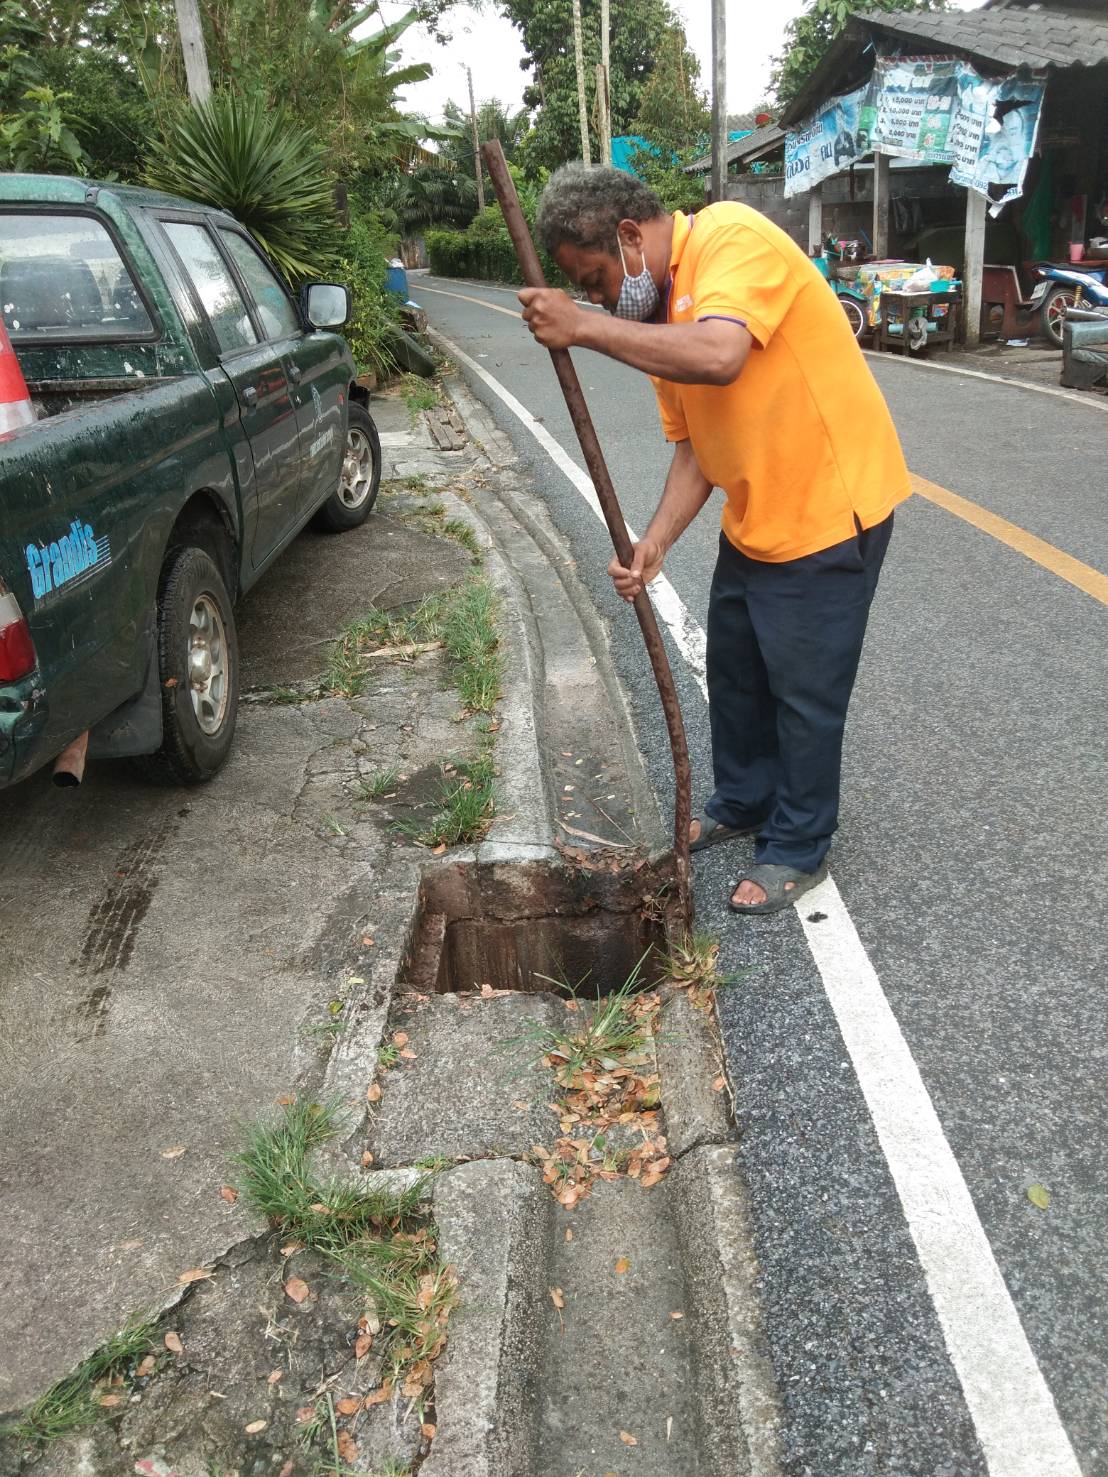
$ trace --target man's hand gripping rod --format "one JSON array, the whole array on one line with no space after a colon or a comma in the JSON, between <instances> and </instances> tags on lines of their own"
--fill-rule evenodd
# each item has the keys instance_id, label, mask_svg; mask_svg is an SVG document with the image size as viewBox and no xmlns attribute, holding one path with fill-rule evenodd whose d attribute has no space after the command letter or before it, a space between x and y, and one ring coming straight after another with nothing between
<instances>
[{"instance_id":1,"label":"man's hand gripping rod","mask_svg":"<svg viewBox=\"0 0 1108 1477\"><path fill-rule=\"evenodd\" d=\"M670 740L675 778L674 857L679 906L684 927L689 932L692 919L689 844L691 816L691 776L684 725L669 662L648 595L643 588L633 603L659 692ZM562 348L549 351L619 562L627 569L632 565L633 551L624 519L570 354ZM542 288L547 285L499 140L485 143L482 150L527 287Z\"/></svg>"}]
</instances>

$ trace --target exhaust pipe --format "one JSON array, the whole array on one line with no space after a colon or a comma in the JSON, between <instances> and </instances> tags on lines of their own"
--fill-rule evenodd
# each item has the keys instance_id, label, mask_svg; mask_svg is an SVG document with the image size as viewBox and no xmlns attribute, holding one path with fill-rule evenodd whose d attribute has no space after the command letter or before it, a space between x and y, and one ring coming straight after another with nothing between
<instances>
[{"instance_id":1,"label":"exhaust pipe","mask_svg":"<svg viewBox=\"0 0 1108 1477\"><path fill-rule=\"evenodd\" d=\"M79 786L82 782L90 733L86 730L68 745L56 759L53 771L53 783L60 787L70 787Z\"/></svg>"}]
</instances>

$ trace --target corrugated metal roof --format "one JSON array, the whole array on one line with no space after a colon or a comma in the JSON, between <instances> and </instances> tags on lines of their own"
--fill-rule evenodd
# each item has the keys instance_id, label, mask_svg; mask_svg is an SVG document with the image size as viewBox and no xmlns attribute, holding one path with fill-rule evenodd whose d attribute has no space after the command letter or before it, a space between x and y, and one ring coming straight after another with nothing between
<instances>
[{"instance_id":1,"label":"corrugated metal roof","mask_svg":"<svg viewBox=\"0 0 1108 1477\"><path fill-rule=\"evenodd\" d=\"M808 116L822 101L852 85L859 85L870 68L862 65L867 45L877 42L883 50L963 55L991 70L1013 70L1021 66L1062 71L1080 67L1108 66L1108 18L1040 4L962 11L883 14L878 20L872 13L855 14L781 118L782 124L793 125Z\"/></svg>"},{"instance_id":2,"label":"corrugated metal roof","mask_svg":"<svg viewBox=\"0 0 1108 1477\"><path fill-rule=\"evenodd\" d=\"M1108 18L1031 6L963 12L915 13L884 17L875 26L898 39L919 38L934 47L967 53L1000 66L1067 69L1074 66L1108 64Z\"/></svg>"},{"instance_id":3,"label":"corrugated metal roof","mask_svg":"<svg viewBox=\"0 0 1108 1477\"><path fill-rule=\"evenodd\" d=\"M749 133L740 139L731 143L726 150L726 163L729 165L735 162L755 158L778 144L783 144L784 132L777 124L772 124ZM709 153L695 160L684 169L688 173L703 173L711 169L711 154Z\"/></svg>"}]
</instances>

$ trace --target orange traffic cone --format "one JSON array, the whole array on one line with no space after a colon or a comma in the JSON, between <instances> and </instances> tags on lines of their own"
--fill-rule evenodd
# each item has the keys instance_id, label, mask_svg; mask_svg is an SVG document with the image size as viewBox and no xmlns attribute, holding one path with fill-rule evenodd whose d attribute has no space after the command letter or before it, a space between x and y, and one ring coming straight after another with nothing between
<instances>
[{"instance_id":1,"label":"orange traffic cone","mask_svg":"<svg viewBox=\"0 0 1108 1477\"><path fill-rule=\"evenodd\" d=\"M18 359L14 352L4 323L0 317L0 435L5 435L35 421L36 417Z\"/></svg>"}]
</instances>

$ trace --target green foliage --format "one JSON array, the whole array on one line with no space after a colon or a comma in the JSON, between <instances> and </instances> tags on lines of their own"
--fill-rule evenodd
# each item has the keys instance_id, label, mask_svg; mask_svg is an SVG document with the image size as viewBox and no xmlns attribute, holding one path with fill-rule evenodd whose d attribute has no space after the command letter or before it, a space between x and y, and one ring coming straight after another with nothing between
<instances>
[{"instance_id":1,"label":"green foliage","mask_svg":"<svg viewBox=\"0 0 1108 1477\"><path fill-rule=\"evenodd\" d=\"M148 140L156 131L155 110L136 72L110 53L90 47L77 46L68 48L43 48L36 57L46 83L71 96L76 129L86 156L87 174L98 179L113 177L135 179Z\"/></svg>"},{"instance_id":2,"label":"green foliage","mask_svg":"<svg viewBox=\"0 0 1108 1477\"><path fill-rule=\"evenodd\" d=\"M363 219L355 218L342 241L336 270L339 277L350 288L352 301L351 317L344 333L359 369L369 369L383 377L395 367L390 347L391 335L399 323L399 305L394 294L386 292L384 285L391 242L377 218L371 216Z\"/></svg>"},{"instance_id":3,"label":"green foliage","mask_svg":"<svg viewBox=\"0 0 1108 1477\"><path fill-rule=\"evenodd\" d=\"M325 170L325 149L307 132L292 125L258 95L248 99L228 92L214 94L203 107L183 109L168 136L153 144L146 179L153 187L228 210L256 236L279 268L293 281L325 272L334 259L336 242L332 184Z\"/></svg>"},{"instance_id":4,"label":"green foliage","mask_svg":"<svg viewBox=\"0 0 1108 1477\"><path fill-rule=\"evenodd\" d=\"M466 231L432 231L427 234L426 243L432 271L444 276L465 277L509 283L522 283L522 277L511 240L499 205L494 203L473 219ZM520 167L511 164L510 169L527 225L532 228L547 175L541 170L535 179L528 179ZM539 255L548 284L558 286L569 285L554 261L540 248Z\"/></svg>"},{"instance_id":5,"label":"green foliage","mask_svg":"<svg viewBox=\"0 0 1108 1477\"><path fill-rule=\"evenodd\" d=\"M945 0L807 0L805 11L785 28L786 48L775 60L771 80L777 106L782 109L796 97L833 42L845 27L852 13L871 13L875 15L909 11L933 11L945 8Z\"/></svg>"},{"instance_id":6,"label":"green foliage","mask_svg":"<svg viewBox=\"0 0 1108 1477\"><path fill-rule=\"evenodd\" d=\"M503 0L503 10L522 35L527 64L534 69L534 81L524 94L525 106L537 110L532 131L519 148L518 157L529 174L581 156L571 0ZM691 87L700 72L697 60L686 46L683 28L666 0L612 0L610 92L613 136L634 132L650 78L661 64L678 72L673 88ZM600 0L582 0L582 30L593 155L598 156L594 92L596 64L601 61Z\"/></svg>"},{"instance_id":7,"label":"green foliage","mask_svg":"<svg viewBox=\"0 0 1108 1477\"><path fill-rule=\"evenodd\" d=\"M79 120L70 105L73 95L50 85L39 64L46 33L12 0L5 0L0 6L0 169L33 172L87 173L85 155L74 130Z\"/></svg>"},{"instance_id":8,"label":"green foliage","mask_svg":"<svg viewBox=\"0 0 1108 1477\"><path fill-rule=\"evenodd\" d=\"M705 94L696 84L697 69L690 75L684 62L687 55L684 32L674 27L665 34L661 55L643 89L639 110L631 131L646 138L649 142L666 150L684 150L698 146L710 126L710 115Z\"/></svg>"},{"instance_id":9,"label":"green foliage","mask_svg":"<svg viewBox=\"0 0 1108 1477\"><path fill-rule=\"evenodd\" d=\"M73 130L77 120L69 106L71 93L56 93L50 86L40 85L27 88L20 100L22 104L16 112L0 114L0 168L23 172L55 172L83 174L87 172L84 152Z\"/></svg>"},{"instance_id":10,"label":"green foliage","mask_svg":"<svg viewBox=\"0 0 1108 1477\"><path fill-rule=\"evenodd\" d=\"M659 197L668 211L694 211L704 206L706 199L704 177L686 174L682 166L697 156L697 148L689 148L676 155L669 152L658 154L640 148L633 152L630 162L635 172Z\"/></svg>"}]
</instances>

